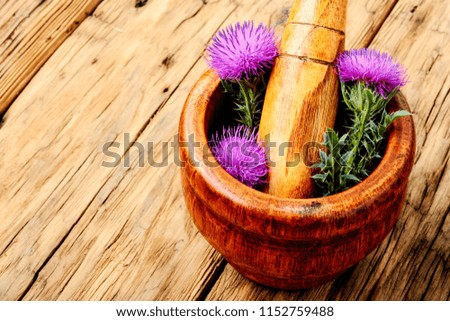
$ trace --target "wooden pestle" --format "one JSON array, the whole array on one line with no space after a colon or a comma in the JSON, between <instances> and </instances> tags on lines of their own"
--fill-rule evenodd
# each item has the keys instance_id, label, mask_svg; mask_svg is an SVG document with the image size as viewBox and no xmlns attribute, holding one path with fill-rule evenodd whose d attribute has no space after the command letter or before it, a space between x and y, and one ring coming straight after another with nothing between
<instances>
[{"instance_id":1,"label":"wooden pestle","mask_svg":"<svg viewBox=\"0 0 450 321\"><path fill-rule=\"evenodd\" d=\"M338 54L344 50L347 0L295 0L282 39L279 57L276 58L268 85L260 123L259 135L261 139L272 143L269 153L271 165L267 192L285 198L307 198L313 196L314 188L310 166L314 162L318 160L318 146L323 140L323 135L327 128L334 126L337 108L339 79L333 65Z\"/></svg>"}]
</instances>

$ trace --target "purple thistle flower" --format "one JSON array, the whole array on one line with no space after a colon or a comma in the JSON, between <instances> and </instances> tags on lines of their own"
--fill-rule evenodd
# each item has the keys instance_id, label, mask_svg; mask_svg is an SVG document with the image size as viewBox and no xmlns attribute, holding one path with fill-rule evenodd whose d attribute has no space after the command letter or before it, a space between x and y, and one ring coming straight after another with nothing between
<instances>
[{"instance_id":1,"label":"purple thistle flower","mask_svg":"<svg viewBox=\"0 0 450 321\"><path fill-rule=\"evenodd\" d=\"M246 21L242 25L238 22L234 26L230 25L216 33L207 49L207 61L209 66L216 71L221 79L226 80L237 80L245 78L247 79L253 76L257 76L272 67L274 60L278 53L277 45L277 41L273 30L266 27L261 23L255 28L253 21Z\"/></svg>"},{"instance_id":2,"label":"purple thistle flower","mask_svg":"<svg viewBox=\"0 0 450 321\"><path fill-rule=\"evenodd\" d=\"M265 178L268 172L268 168L265 155L265 149L261 144L257 142L257 133L255 129L251 132L249 128L242 125L232 128L224 128L221 136L217 133L212 138L210 144L211 150L218 162L228 173L241 182L248 186L253 188L266 182Z\"/></svg>"},{"instance_id":3,"label":"purple thistle flower","mask_svg":"<svg viewBox=\"0 0 450 321\"><path fill-rule=\"evenodd\" d=\"M353 49L342 53L337 60L337 65L339 77L342 82L361 81L365 82L367 86L373 86L374 90L380 95L385 98L395 89L404 86L407 80L405 69L399 64L387 53L381 53L373 49L364 48L362 49Z\"/></svg>"}]
</instances>

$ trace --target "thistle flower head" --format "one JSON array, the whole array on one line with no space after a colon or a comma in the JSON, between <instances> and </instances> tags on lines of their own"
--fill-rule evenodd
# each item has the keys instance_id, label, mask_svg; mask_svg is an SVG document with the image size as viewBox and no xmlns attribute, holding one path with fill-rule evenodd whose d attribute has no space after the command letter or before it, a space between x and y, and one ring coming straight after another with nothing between
<instances>
[{"instance_id":1,"label":"thistle flower head","mask_svg":"<svg viewBox=\"0 0 450 321\"><path fill-rule=\"evenodd\" d=\"M354 49L346 51L339 56L337 60L337 65L339 77L342 82L361 81L365 82L367 86L373 86L374 90L380 95L386 98L394 89L404 86L407 80L405 69L391 57L388 53L381 53L373 49L362 48L364 49Z\"/></svg>"},{"instance_id":2,"label":"thistle flower head","mask_svg":"<svg viewBox=\"0 0 450 321\"><path fill-rule=\"evenodd\" d=\"M257 142L257 133L255 129L252 132L247 126L239 125L240 126L229 128L224 128L221 136L218 132L212 139L210 145L212 152L218 162L228 173L241 182L253 188L266 182L265 178L268 172L265 154L265 150L263 146Z\"/></svg>"},{"instance_id":3,"label":"thistle flower head","mask_svg":"<svg viewBox=\"0 0 450 321\"><path fill-rule=\"evenodd\" d=\"M217 72L220 78L224 80L232 80L247 79L253 76L257 76L266 71L273 65L274 60L277 55L277 41L274 34L274 31L266 27L261 23L256 27L252 21L246 21L241 25L239 22L234 25L230 25L216 33L207 49L207 61L210 67Z\"/></svg>"}]
</instances>

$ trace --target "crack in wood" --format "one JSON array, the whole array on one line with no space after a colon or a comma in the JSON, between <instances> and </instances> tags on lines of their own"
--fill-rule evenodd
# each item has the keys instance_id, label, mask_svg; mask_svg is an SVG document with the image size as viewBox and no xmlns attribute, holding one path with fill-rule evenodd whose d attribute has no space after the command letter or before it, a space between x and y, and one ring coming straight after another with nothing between
<instances>
[{"instance_id":1,"label":"crack in wood","mask_svg":"<svg viewBox=\"0 0 450 321\"><path fill-rule=\"evenodd\" d=\"M197 11L196 11L190 16L186 18L179 23L174 30L174 32L178 30L183 24L192 19L196 17L205 6L208 3L203 2L203 5L200 6Z\"/></svg>"},{"instance_id":2,"label":"crack in wood","mask_svg":"<svg viewBox=\"0 0 450 321\"><path fill-rule=\"evenodd\" d=\"M18 301L22 301L26 295L32 287L38 278L40 273L50 260L56 252L62 245L73 229L79 221L81 219L82 215L79 218L72 226L57 245L58 246L54 247L50 253L41 265L34 274L33 278L32 279L29 283L28 285L21 295L19 296Z\"/></svg>"},{"instance_id":3,"label":"crack in wood","mask_svg":"<svg viewBox=\"0 0 450 321\"><path fill-rule=\"evenodd\" d=\"M195 299L195 301L205 301L208 295L211 291L217 281L222 274L224 270L228 263L224 258L221 258L220 261L215 269L213 269L213 272L208 280Z\"/></svg>"},{"instance_id":4,"label":"crack in wood","mask_svg":"<svg viewBox=\"0 0 450 321\"><path fill-rule=\"evenodd\" d=\"M369 47L372 43L377 35L379 34L379 32L384 24L385 23L397 4L398 4L400 0L397 0L393 2L386 11L385 15L382 17L380 23L374 28L372 33L371 34L364 43L362 47Z\"/></svg>"},{"instance_id":5,"label":"crack in wood","mask_svg":"<svg viewBox=\"0 0 450 321\"><path fill-rule=\"evenodd\" d=\"M122 227L117 234L110 244L105 248L105 252L107 252L120 238L124 232L127 224L128 224L129 220L129 217L124 223L122 226Z\"/></svg>"},{"instance_id":6,"label":"crack in wood","mask_svg":"<svg viewBox=\"0 0 450 321\"><path fill-rule=\"evenodd\" d=\"M417 275L418 275L421 270L424 263L428 257L429 253L432 252L434 253L433 248L433 246L435 242L440 235L439 231L441 231L445 222L447 218L447 215L444 215L436 230L437 231L431 241L423 240L424 241L419 244L424 246L423 247L427 249L427 250L423 256L422 259L419 264L415 264L415 270L414 274L410 276L411 281L412 280L416 280ZM405 299L408 299L407 295L410 291L411 287L416 283L412 282L409 282L409 286L405 289L404 290L403 294ZM417 246L415 249L415 253L419 253L420 255L420 247L422 246ZM427 292L425 291L424 291L421 296L425 296Z\"/></svg>"},{"instance_id":7,"label":"crack in wood","mask_svg":"<svg viewBox=\"0 0 450 321\"><path fill-rule=\"evenodd\" d=\"M432 128L437 117L437 114L433 116L435 116L432 121L430 125L428 125L429 120L432 114L432 110L433 110L440 105L443 105L450 91L450 89L448 90L446 95L445 95L443 100L441 104L438 105L437 102L445 85L447 82L447 80L450 76L450 75L447 75L445 79L442 83L442 85L439 89L433 101L433 104L425 120L424 125L425 123L426 135L425 137L426 139L429 131L429 128ZM426 140L425 138L424 143Z\"/></svg>"},{"instance_id":8,"label":"crack in wood","mask_svg":"<svg viewBox=\"0 0 450 321\"><path fill-rule=\"evenodd\" d=\"M314 23L298 22L287 22L287 25L300 25L311 26L315 28L319 28L328 30L339 34L345 36L345 32L344 31L329 27L315 24Z\"/></svg>"},{"instance_id":9,"label":"crack in wood","mask_svg":"<svg viewBox=\"0 0 450 321\"><path fill-rule=\"evenodd\" d=\"M279 57L285 57L295 59L297 59L303 62L311 62L315 63L332 67L333 67L336 65L332 62L326 61L319 59L313 58L306 56L299 56L286 53L282 53L284 52L278 54Z\"/></svg>"},{"instance_id":10,"label":"crack in wood","mask_svg":"<svg viewBox=\"0 0 450 321\"><path fill-rule=\"evenodd\" d=\"M431 275L429 279L429 281L422 295L420 300L423 301L428 293L430 289L430 287L433 282L433 278L438 268L439 258L436 256L433 260L431 264L431 267L435 267L434 268ZM436 264L434 264L437 259L438 261Z\"/></svg>"},{"instance_id":11,"label":"crack in wood","mask_svg":"<svg viewBox=\"0 0 450 321\"><path fill-rule=\"evenodd\" d=\"M88 7L89 11L84 13L84 17L79 20L72 21L64 32L65 35L60 34L60 37L49 37L40 33L30 34L37 37L27 44L27 48L21 48L21 52L31 52L30 47L39 45L39 40L42 40L48 49L52 45L54 47L45 52L39 50L40 54L35 58L34 67L31 71L29 65L22 62L17 64L23 67L26 66L24 70L20 70L25 74L17 76L12 80L7 78L10 76L7 73L11 70L18 71L10 65L0 74L0 78L5 78L5 74L7 79L2 79L5 83L9 83L14 80L14 83L8 87L2 89L3 93L0 103L0 119L2 119L7 111L14 103L17 98L31 81L42 66L64 42L89 14L92 14L96 9L104 0L92 0L92 7ZM29 19L36 11L47 3L51 4L54 2L49 2L45 0L41 0L19 23L10 34L12 47L8 51L7 56L12 56L22 43L22 41L14 41L12 38L16 29L24 25L25 20ZM15 56L13 63L24 59L23 54ZM59 15L54 13L53 15L47 15L47 22ZM42 26L47 24L43 20L37 20L42 30ZM65 10L72 5L72 1L67 5ZM15 79L20 79L22 82L16 83ZM52 44L49 42L53 40Z\"/></svg>"},{"instance_id":12,"label":"crack in wood","mask_svg":"<svg viewBox=\"0 0 450 321\"><path fill-rule=\"evenodd\" d=\"M41 272L46 266L53 257L55 253L59 250L71 233L81 220L84 216L93 203L101 190L101 188L92 198L81 214L62 238L60 242L54 248L36 271L32 279L27 287L19 297L17 301L22 301L31 289L38 279ZM80 166L78 170L82 167ZM105 182L104 186L107 183ZM83 163L85 163L87 159ZM92 216L91 222L93 218Z\"/></svg>"}]
</instances>

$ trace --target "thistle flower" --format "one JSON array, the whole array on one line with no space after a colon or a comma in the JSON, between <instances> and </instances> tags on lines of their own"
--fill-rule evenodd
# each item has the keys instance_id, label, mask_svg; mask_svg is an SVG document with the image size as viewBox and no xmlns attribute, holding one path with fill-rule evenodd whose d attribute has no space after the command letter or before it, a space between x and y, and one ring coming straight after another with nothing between
<instances>
[{"instance_id":1,"label":"thistle flower","mask_svg":"<svg viewBox=\"0 0 450 321\"><path fill-rule=\"evenodd\" d=\"M375 91L380 95L385 98L397 88L404 86L407 80L405 69L399 64L387 53L381 53L376 50L364 48L362 49L354 49L346 51L339 56L337 60L337 65L339 77L342 82L363 81L368 86L372 86Z\"/></svg>"},{"instance_id":2,"label":"thistle flower","mask_svg":"<svg viewBox=\"0 0 450 321\"><path fill-rule=\"evenodd\" d=\"M247 127L240 125L239 126L230 128L223 128L223 132L220 137L218 132L212 138L210 145L213 154L219 163L228 173L241 182L248 186L253 188L266 182L265 178L268 172L265 155L265 150L263 146L256 141L257 133L255 129L252 131Z\"/></svg>"},{"instance_id":3,"label":"thistle flower","mask_svg":"<svg viewBox=\"0 0 450 321\"><path fill-rule=\"evenodd\" d=\"M253 76L257 76L271 67L277 54L277 46L274 31L266 27L261 23L255 27L253 21L246 21L242 25L238 22L234 26L230 25L216 33L207 49L207 61L210 67L216 71L222 80L232 80L247 79Z\"/></svg>"}]
</instances>

